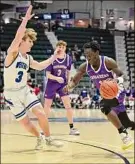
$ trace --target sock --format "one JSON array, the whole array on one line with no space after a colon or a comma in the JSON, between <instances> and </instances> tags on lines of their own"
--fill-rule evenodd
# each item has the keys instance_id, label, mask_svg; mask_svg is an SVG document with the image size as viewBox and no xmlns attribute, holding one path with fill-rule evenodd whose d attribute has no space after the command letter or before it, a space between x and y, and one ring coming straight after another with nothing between
<instances>
[{"instance_id":1,"label":"sock","mask_svg":"<svg viewBox=\"0 0 135 164\"><path fill-rule=\"evenodd\" d=\"M124 133L128 134L126 129L122 126L122 127L118 129L119 134L120 133Z\"/></svg>"},{"instance_id":2,"label":"sock","mask_svg":"<svg viewBox=\"0 0 135 164\"><path fill-rule=\"evenodd\" d=\"M74 123L70 124L69 125L70 129L72 129L74 127L73 124Z\"/></svg>"}]
</instances>

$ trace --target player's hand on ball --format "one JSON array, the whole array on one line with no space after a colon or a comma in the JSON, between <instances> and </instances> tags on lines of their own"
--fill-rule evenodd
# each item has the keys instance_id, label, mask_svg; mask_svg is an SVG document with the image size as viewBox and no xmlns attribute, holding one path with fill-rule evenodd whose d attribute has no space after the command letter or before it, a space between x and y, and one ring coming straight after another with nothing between
<instances>
[{"instance_id":1,"label":"player's hand on ball","mask_svg":"<svg viewBox=\"0 0 135 164\"><path fill-rule=\"evenodd\" d=\"M61 77L57 77L56 81L57 79L57 82L61 83L64 83L64 79Z\"/></svg>"},{"instance_id":2,"label":"player's hand on ball","mask_svg":"<svg viewBox=\"0 0 135 164\"><path fill-rule=\"evenodd\" d=\"M124 89L124 81L123 77L117 77L119 78L115 79L118 85L120 91L123 91Z\"/></svg>"}]
</instances>

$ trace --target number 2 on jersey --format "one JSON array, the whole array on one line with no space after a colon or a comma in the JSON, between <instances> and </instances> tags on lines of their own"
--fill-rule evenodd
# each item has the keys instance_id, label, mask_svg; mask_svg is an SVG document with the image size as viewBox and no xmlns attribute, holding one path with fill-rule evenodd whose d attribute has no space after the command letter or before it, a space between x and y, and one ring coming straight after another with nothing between
<instances>
[{"instance_id":1,"label":"number 2 on jersey","mask_svg":"<svg viewBox=\"0 0 135 164\"><path fill-rule=\"evenodd\" d=\"M57 76L60 76L62 71L61 69L58 69Z\"/></svg>"},{"instance_id":2,"label":"number 2 on jersey","mask_svg":"<svg viewBox=\"0 0 135 164\"><path fill-rule=\"evenodd\" d=\"M21 82L23 76L23 72L21 71L19 71L18 73L18 77L14 80L18 83Z\"/></svg>"}]
</instances>

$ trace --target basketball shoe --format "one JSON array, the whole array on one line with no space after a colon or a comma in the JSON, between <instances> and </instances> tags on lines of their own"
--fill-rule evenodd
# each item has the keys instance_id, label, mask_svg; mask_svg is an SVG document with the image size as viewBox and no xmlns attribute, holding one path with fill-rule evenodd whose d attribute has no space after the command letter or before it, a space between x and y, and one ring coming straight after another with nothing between
<instances>
[{"instance_id":1,"label":"basketball shoe","mask_svg":"<svg viewBox=\"0 0 135 164\"><path fill-rule=\"evenodd\" d=\"M69 135L80 135L80 134L79 130L75 128L71 128L70 131Z\"/></svg>"},{"instance_id":2,"label":"basketball shoe","mask_svg":"<svg viewBox=\"0 0 135 164\"><path fill-rule=\"evenodd\" d=\"M36 151L37 150L43 149L43 139L40 135L38 138L37 136L37 143L35 147Z\"/></svg>"},{"instance_id":3,"label":"basketball shoe","mask_svg":"<svg viewBox=\"0 0 135 164\"><path fill-rule=\"evenodd\" d=\"M43 140L46 141L46 145L49 146L53 146L58 148L63 146L63 143L55 140L53 139L49 136L50 137L45 137L44 133L42 132L40 132L40 136L41 135Z\"/></svg>"},{"instance_id":4,"label":"basketball shoe","mask_svg":"<svg viewBox=\"0 0 135 164\"><path fill-rule=\"evenodd\" d=\"M48 146L53 146L59 148L63 146L63 143L55 140L50 137L45 137L47 147Z\"/></svg>"},{"instance_id":5,"label":"basketball shoe","mask_svg":"<svg viewBox=\"0 0 135 164\"><path fill-rule=\"evenodd\" d=\"M132 138L129 134L123 133L120 134L123 144L122 147L123 150L125 150L133 146L134 142Z\"/></svg>"}]
</instances>

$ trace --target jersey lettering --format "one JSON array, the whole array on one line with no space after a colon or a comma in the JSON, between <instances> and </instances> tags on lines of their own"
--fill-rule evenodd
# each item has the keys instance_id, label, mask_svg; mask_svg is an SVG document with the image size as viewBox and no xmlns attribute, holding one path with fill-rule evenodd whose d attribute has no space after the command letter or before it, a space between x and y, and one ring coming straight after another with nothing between
<instances>
[{"instance_id":1,"label":"jersey lettering","mask_svg":"<svg viewBox=\"0 0 135 164\"><path fill-rule=\"evenodd\" d=\"M18 83L21 82L23 75L23 71L19 71L18 73L18 77L14 80Z\"/></svg>"}]
</instances>

